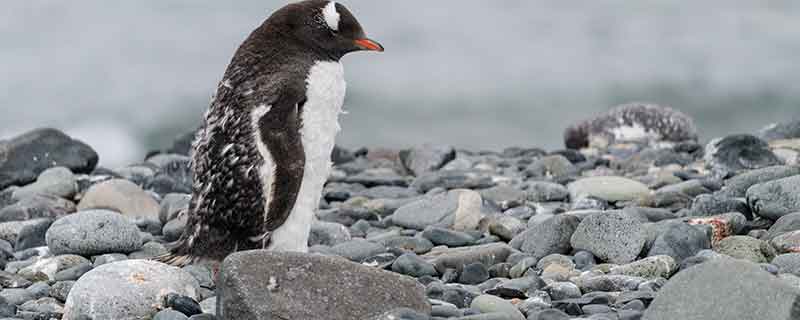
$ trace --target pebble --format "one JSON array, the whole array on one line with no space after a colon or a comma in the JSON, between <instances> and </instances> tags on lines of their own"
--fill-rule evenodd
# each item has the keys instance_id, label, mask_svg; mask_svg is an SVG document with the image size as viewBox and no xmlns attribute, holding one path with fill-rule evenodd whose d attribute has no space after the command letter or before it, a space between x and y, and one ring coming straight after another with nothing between
<instances>
[{"instance_id":1,"label":"pebble","mask_svg":"<svg viewBox=\"0 0 800 320\"><path fill-rule=\"evenodd\" d=\"M486 265L493 265L498 263L505 262L509 255L512 253L513 249L504 243L492 243L483 245L454 248L436 248L422 257L434 265L441 274L447 269L460 269L464 266L476 262L480 262Z\"/></svg>"},{"instance_id":2,"label":"pebble","mask_svg":"<svg viewBox=\"0 0 800 320\"><path fill-rule=\"evenodd\" d=\"M0 222L21 221L42 218L49 218L53 219L58 218L76 211L76 205L68 200L61 198L51 196L37 195L33 195L10 205L4 207L0 209Z\"/></svg>"},{"instance_id":3,"label":"pebble","mask_svg":"<svg viewBox=\"0 0 800 320\"><path fill-rule=\"evenodd\" d=\"M497 184L488 172L479 170L440 170L440 171L428 173L419 176L412 182L411 187L422 193L426 193L436 188L444 188L449 190L454 189L485 189Z\"/></svg>"},{"instance_id":4,"label":"pebble","mask_svg":"<svg viewBox=\"0 0 800 320\"><path fill-rule=\"evenodd\" d=\"M48 295L55 298L62 303L66 301L68 295L75 283L75 281L58 281L53 284L50 288Z\"/></svg>"},{"instance_id":5,"label":"pebble","mask_svg":"<svg viewBox=\"0 0 800 320\"><path fill-rule=\"evenodd\" d=\"M53 254L61 254L72 253L87 256L109 253L128 253L138 250L142 246L140 233L136 225L118 213L105 210L90 210L76 213L56 220L47 231L46 238L47 245Z\"/></svg>"},{"instance_id":6,"label":"pebble","mask_svg":"<svg viewBox=\"0 0 800 320\"><path fill-rule=\"evenodd\" d=\"M735 198L740 197L745 197L748 189L754 185L784 178L797 175L800 175L800 167L792 166L781 166L773 166L749 171L735 176L725 181L725 187L720 191L721 195Z\"/></svg>"},{"instance_id":7,"label":"pebble","mask_svg":"<svg viewBox=\"0 0 800 320\"><path fill-rule=\"evenodd\" d=\"M311 229L309 241L309 246L318 245L334 246L338 244L346 242L352 239L348 228L341 224L314 220L311 225Z\"/></svg>"},{"instance_id":8,"label":"pebble","mask_svg":"<svg viewBox=\"0 0 800 320\"><path fill-rule=\"evenodd\" d=\"M648 279L661 278L668 278L679 268L676 262L672 257L665 255L658 255L656 256L652 256L623 265L610 268L610 274L615 275L623 275L639 277Z\"/></svg>"},{"instance_id":9,"label":"pebble","mask_svg":"<svg viewBox=\"0 0 800 320\"><path fill-rule=\"evenodd\" d=\"M596 177L583 178L571 183L567 187L569 190L571 199L577 199L589 196L605 200L610 202L625 201L630 201L647 195L651 192L648 187L640 182L621 177L611 176L600 176Z\"/></svg>"},{"instance_id":10,"label":"pebble","mask_svg":"<svg viewBox=\"0 0 800 320\"><path fill-rule=\"evenodd\" d=\"M84 195L78 205L78 210L97 209L104 209L116 211L126 216L159 219L160 206L152 196L133 183L129 181L121 179L112 179L92 186Z\"/></svg>"},{"instance_id":11,"label":"pebble","mask_svg":"<svg viewBox=\"0 0 800 320\"><path fill-rule=\"evenodd\" d=\"M702 250L711 248L711 238L709 234L697 227L682 223L669 224L665 231L657 236L654 241L648 252L647 256L655 256L664 255L672 257L674 261L681 261L696 254L698 252Z\"/></svg>"},{"instance_id":12,"label":"pebble","mask_svg":"<svg viewBox=\"0 0 800 320\"><path fill-rule=\"evenodd\" d=\"M469 234L444 228L434 227L426 227L422 234L423 237L429 240L435 245L445 245L449 247L454 247L467 246L473 244L476 239Z\"/></svg>"},{"instance_id":13,"label":"pebble","mask_svg":"<svg viewBox=\"0 0 800 320\"><path fill-rule=\"evenodd\" d=\"M792 274L796 276L800 276L800 253L790 253L779 255L772 259L771 264L777 266L780 273L788 273Z\"/></svg>"},{"instance_id":14,"label":"pebble","mask_svg":"<svg viewBox=\"0 0 800 320\"><path fill-rule=\"evenodd\" d=\"M769 148L768 144L764 141L754 136L745 134L737 134L715 139L706 144L704 159L707 166L722 176L747 170L759 169L782 164L778 158Z\"/></svg>"},{"instance_id":15,"label":"pebble","mask_svg":"<svg viewBox=\"0 0 800 320\"><path fill-rule=\"evenodd\" d=\"M525 171L526 176L529 178L540 178L553 179L557 181L566 177L577 175L578 170L567 158L561 155L552 155L543 157L533 162Z\"/></svg>"},{"instance_id":16,"label":"pebble","mask_svg":"<svg viewBox=\"0 0 800 320\"><path fill-rule=\"evenodd\" d=\"M386 252L386 248L380 244L356 238L346 242L341 243L331 248L331 252L339 256L341 256L355 262L360 262L369 257Z\"/></svg>"},{"instance_id":17,"label":"pebble","mask_svg":"<svg viewBox=\"0 0 800 320\"><path fill-rule=\"evenodd\" d=\"M456 152L454 148L450 146L424 144L424 145L401 151L399 155L402 164L409 172L416 176L435 171L440 169L448 163L456 158Z\"/></svg>"},{"instance_id":18,"label":"pebble","mask_svg":"<svg viewBox=\"0 0 800 320\"><path fill-rule=\"evenodd\" d=\"M601 260L617 264L633 262L645 245L645 234L641 230L641 223L620 211L610 211L604 213L592 214L581 221L571 238L571 244L574 249L590 251Z\"/></svg>"},{"instance_id":19,"label":"pebble","mask_svg":"<svg viewBox=\"0 0 800 320\"><path fill-rule=\"evenodd\" d=\"M171 309L167 309L159 312L154 316L152 320L184 320L189 319L187 316L180 312Z\"/></svg>"},{"instance_id":20,"label":"pebble","mask_svg":"<svg viewBox=\"0 0 800 320\"><path fill-rule=\"evenodd\" d=\"M436 276L438 273L433 265L418 256L414 253L406 253L397 258L391 266L392 271L418 278L425 276Z\"/></svg>"},{"instance_id":21,"label":"pebble","mask_svg":"<svg viewBox=\"0 0 800 320\"><path fill-rule=\"evenodd\" d=\"M458 283L474 285L479 284L489 279L489 273L487 267L483 263L477 262L463 266L458 279Z\"/></svg>"},{"instance_id":22,"label":"pebble","mask_svg":"<svg viewBox=\"0 0 800 320\"><path fill-rule=\"evenodd\" d=\"M159 216L158 218L162 225L173 219L177 217L181 211L188 209L189 204L191 200L191 195L187 194L171 193L165 195L160 203Z\"/></svg>"}]
</instances>

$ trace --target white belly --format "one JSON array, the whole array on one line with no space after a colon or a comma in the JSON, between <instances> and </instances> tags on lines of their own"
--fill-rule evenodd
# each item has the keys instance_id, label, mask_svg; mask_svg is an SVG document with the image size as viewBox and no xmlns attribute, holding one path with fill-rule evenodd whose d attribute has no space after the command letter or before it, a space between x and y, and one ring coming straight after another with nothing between
<instances>
[{"instance_id":1,"label":"white belly","mask_svg":"<svg viewBox=\"0 0 800 320\"><path fill-rule=\"evenodd\" d=\"M300 131L306 158L303 179L295 206L285 223L271 234L270 244L268 249L273 250L306 252L310 228L315 211L318 207L324 185L329 175L331 168L331 155L335 142L335 136L340 130L338 119L344 100L346 88L342 64L336 62L319 62L311 69L307 82L307 100L302 112L302 120L303 126Z\"/></svg>"}]
</instances>

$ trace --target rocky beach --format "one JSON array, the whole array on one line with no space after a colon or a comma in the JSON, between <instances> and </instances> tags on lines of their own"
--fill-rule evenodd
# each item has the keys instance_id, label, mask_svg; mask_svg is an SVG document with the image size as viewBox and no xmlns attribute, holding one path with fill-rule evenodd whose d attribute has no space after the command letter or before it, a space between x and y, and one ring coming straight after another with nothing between
<instances>
[{"instance_id":1,"label":"rocky beach","mask_svg":"<svg viewBox=\"0 0 800 320\"><path fill-rule=\"evenodd\" d=\"M217 272L199 264L177 268L149 260L166 252L166 246L183 232L191 191L190 148L193 132L177 139L173 145L143 156L143 161L114 169L98 166L99 155L92 147L55 129L35 129L16 137L0 137L0 319L143 319L166 320L196 319L533 320L603 319L612 320L733 319L800 320L800 120L766 125L759 132L735 132L703 142L692 118L675 109L645 104L627 104L564 127L564 149L548 150L532 147L511 147L498 151L463 150L444 145L424 145L402 150L386 148L334 149L334 166L313 224L308 254L255 251L238 252L228 257Z\"/></svg>"}]
</instances>

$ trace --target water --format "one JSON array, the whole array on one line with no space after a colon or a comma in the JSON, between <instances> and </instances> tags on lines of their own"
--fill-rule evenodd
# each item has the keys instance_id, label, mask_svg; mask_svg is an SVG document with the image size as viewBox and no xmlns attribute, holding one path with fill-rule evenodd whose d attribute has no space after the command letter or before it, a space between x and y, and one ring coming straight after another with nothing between
<instances>
[{"instance_id":1,"label":"water","mask_svg":"<svg viewBox=\"0 0 800 320\"><path fill-rule=\"evenodd\" d=\"M674 106L695 117L704 139L733 132L752 132L769 123L800 116L800 4L796 1L626 1L618 0L539 1L521 0L491 1L379 1L355 0L345 2L361 21L369 35L388 47L384 54L359 53L344 58L349 87L340 143L348 147L367 146L400 147L427 142L452 144L460 147L496 150L512 145L560 148L561 132L568 124L619 104L632 101L650 101ZM0 137L8 137L33 127L56 126L98 148L102 163L112 167L140 159L146 150L166 147L175 136L196 126L235 48L268 12L286 1L246 0L233 2L204 0L107 2L98 0L72 1L9 1L0 14L0 109Z\"/></svg>"}]
</instances>

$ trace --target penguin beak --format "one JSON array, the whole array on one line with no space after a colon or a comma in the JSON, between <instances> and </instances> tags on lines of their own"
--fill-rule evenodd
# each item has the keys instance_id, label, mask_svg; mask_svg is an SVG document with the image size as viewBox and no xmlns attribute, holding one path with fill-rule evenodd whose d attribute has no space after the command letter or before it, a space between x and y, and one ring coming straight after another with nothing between
<instances>
[{"instance_id":1,"label":"penguin beak","mask_svg":"<svg viewBox=\"0 0 800 320\"><path fill-rule=\"evenodd\" d=\"M373 51L382 52L384 51L384 47L380 44L372 40L365 38L363 39L358 39L354 41L356 47L357 47L362 50Z\"/></svg>"}]
</instances>

